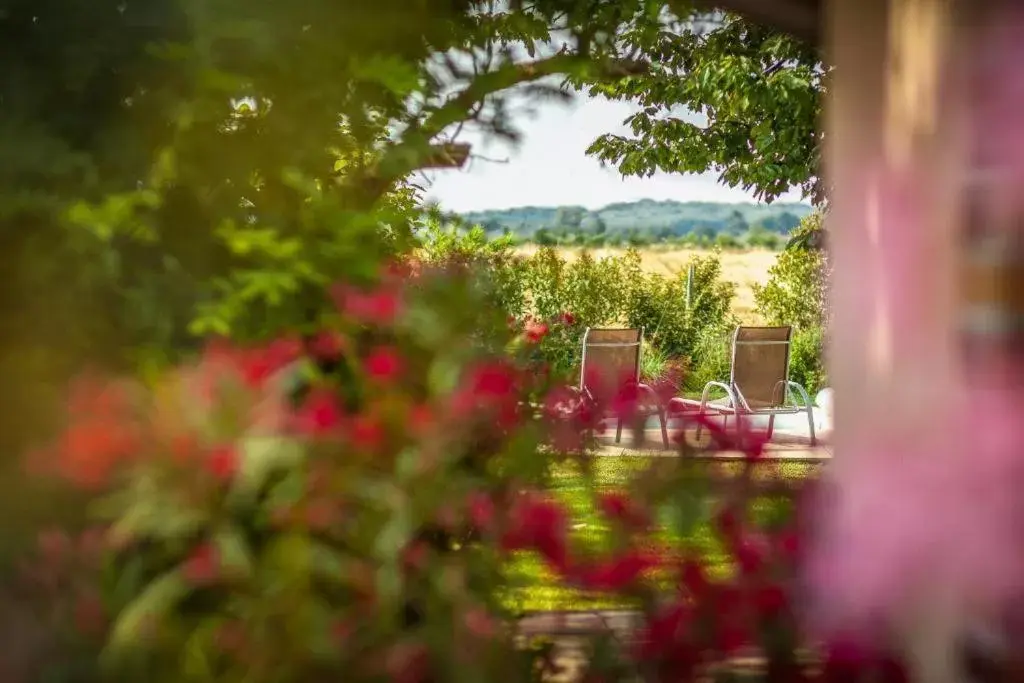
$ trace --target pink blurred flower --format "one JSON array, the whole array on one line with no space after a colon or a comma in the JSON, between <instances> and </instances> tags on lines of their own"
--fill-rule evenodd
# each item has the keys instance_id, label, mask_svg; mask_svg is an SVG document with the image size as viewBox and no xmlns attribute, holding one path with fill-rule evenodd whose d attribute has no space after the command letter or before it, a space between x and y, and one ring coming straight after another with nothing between
<instances>
[{"instance_id":1,"label":"pink blurred flower","mask_svg":"<svg viewBox=\"0 0 1024 683\"><path fill-rule=\"evenodd\" d=\"M907 614L941 590L967 605L991 609L1020 592L1024 579L1024 547L1020 542L1019 520L1024 516L1024 501L1019 494L1019 484L1024 481L1024 458L1020 458L1017 420L1023 407L1005 394L998 396L969 391L948 415L935 414L935 430L913 435L901 443L885 442L865 434L858 450L844 452L845 462L828 496L820 496L812 510L818 524L808 549L807 574L817 608L812 617L818 627L832 632L845 625L862 633ZM961 425L965 428L951 433L939 425Z\"/></svg>"}]
</instances>

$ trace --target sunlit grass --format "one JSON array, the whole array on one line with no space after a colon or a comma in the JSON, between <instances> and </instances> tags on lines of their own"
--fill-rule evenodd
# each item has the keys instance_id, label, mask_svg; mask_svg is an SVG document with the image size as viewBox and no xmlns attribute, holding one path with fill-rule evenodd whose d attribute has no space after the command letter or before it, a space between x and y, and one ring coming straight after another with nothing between
<instances>
[{"instance_id":1,"label":"sunlit grass","mask_svg":"<svg viewBox=\"0 0 1024 683\"><path fill-rule=\"evenodd\" d=\"M595 509L594 496L598 491L622 488L656 459L645 456L624 455L594 459L593 483L573 465L559 465L554 468L550 492L571 510L573 522L573 541L587 547L601 549L607 539L609 528L607 523ZM510 570L513 589L508 598L509 607L523 611L617 609L632 607L622 598L578 591L561 585L558 579L535 554L523 553L516 558ZM671 547L687 547L700 555L713 575L727 576L732 570L729 560L713 530L707 513L686 539L666 530L657 533L656 540ZM756 472L758 477L785 478L803 478L813 471L813 467L801 464L781 463ZM785 512L786 500L762 498L754 502L753 514L759 521ZM741 466L738 462L713 465L721 472L738 472Z\"/></svg>"}]
</instances>

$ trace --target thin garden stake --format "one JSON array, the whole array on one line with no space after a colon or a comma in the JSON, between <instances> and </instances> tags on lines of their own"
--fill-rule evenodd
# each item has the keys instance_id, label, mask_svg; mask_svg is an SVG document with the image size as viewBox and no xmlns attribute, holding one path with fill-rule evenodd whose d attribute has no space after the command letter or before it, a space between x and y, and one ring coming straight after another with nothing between
<instances>
[{"instance_id":1,"label":"thin garden stake","mask_svg":"<svg viewBox=\"0 0 1024 683\"><path fill-rule=\"evenodd\" d=\"M688 311L691 307L692 297L692 287L694 276L694 264L688 265L686 288L686 308Z\"/></svg>"}]
</instances>

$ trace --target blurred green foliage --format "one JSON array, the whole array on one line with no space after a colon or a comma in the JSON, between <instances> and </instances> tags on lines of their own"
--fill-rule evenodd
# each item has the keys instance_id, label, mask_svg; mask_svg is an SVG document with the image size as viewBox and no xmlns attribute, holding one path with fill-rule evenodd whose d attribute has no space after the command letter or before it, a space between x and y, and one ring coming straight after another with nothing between
<instances>
[{"instance_id":1,"label":"blurred green foliage","mask_svg":"<svg viewBox=\"0 0 1024 683\"><path fill-rule=\"evenodd\" d=\"M423 231L423 256L428 262L473 261L486 265L484 269L498 284L499 300L494 303L513 318L555 321L568 312L573 323L559 326L540 345L553 370L569 378L578 373L582 335L587 327L629 326L643 328L651 357L648 376L653 378L656 365L664 370L682 363L692 368L703 364L705 349L697 341L705 336L726 333L737 322L730 310L736 287L723 279L718 254L696 255L672 277L642 271L640 252L630 248L621 254L596 258L587 250L568 260L552 247L542 247L530 256L514 254L512 242L506 238L490 242L479 227L464 233L434 224ZM693 266L690 307L687 307L687 271Z\"/></svg>"},{"instance_id":2,"label":"blurred green foliage","mask_svg":"<svg viewBox=\"0 0 1024 683\"><path fill-rule=\"evenodd\" d=\"M412 172L442 162L457 126L470 118L483 131L515 139L504 96L512 87L537 97L559 93L548 77L569 74L596 79L602 72L621 73L612 38L633 9L563 1L523 3L511 10L482 0L350 1L141 0L137 1L9 0L0 10L0 245L5 285L0 296L0 372L6 381L0 404L0 450L6 462L51 428L58 388L85 363L119 369L164 367L195 351L202 334L261 340L285 329L309 329L325 309L324 285L340 276L367 279L390 254L410 248L410 227L421 212L417 188L407 182Z\"/></svg>"},{"instance_id":3,"label":"blurred green foliage","mask_svg":"<svg viewBox=\"0 0 1024 683\"><path fill-rule=\"evenodd\" d=\"M757 310L769 324L793 325L794 333L790 362L790 378L801 384L812 394L827 385L827 374L824 361L825 345L824 331L828 324L828 287L829 265L827 251L807 245L818 242L822 233L824 216L822 212L815 212L803 220L799 228L794 233L791 245L780 253L775 264L769 269L769 281L763 286L754 285L754 294Z\"/></svg>"},{"instance_id":4,"label":"blurred green foliage","mask_svg":"<svg viewBox=\"0 0 1024 683\"><path fill-rule=\"evenodd\" d=\"M817 48L769 27L760 26L733 14L691 8L684 5L671 29L665 30L659 15L637 15L618 38L623 49L648 59L656 66L644 73L613 81L577 82L594 94L638 104L636 112L626 121L632 135L606 134L594 141L587 152L616 166L623 175L649 176L656 172L717 172L721 182L753 192L758 197L769 202L796 186L817 205L825 200L820 170L821 134L818 123L828 67ZM680 111L698 112L697 118L679 116Z\"/></svg>"}]
</instances>

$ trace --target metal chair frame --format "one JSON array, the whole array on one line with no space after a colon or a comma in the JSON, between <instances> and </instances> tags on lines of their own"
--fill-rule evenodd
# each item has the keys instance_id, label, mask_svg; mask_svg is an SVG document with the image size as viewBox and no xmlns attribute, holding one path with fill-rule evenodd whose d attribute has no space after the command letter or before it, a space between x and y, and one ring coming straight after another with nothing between
<instances>
[{"instance_id":1,"label":"metal chair frame","mask_svg":"<svg viewBox=\"0 0 1024 683\"><path fill-rule=\"evenodd\" d=\"M790 356L791 340L762 340L740 341L739 336L742 330L752 328L738 325L733 335L730 368L730 378L728 384L715 381L708 382L703 390L700 405L700 413L705 413L709 408L722 415L724 429L730 415L737 416L737 424L742 415L769 415L769 422L766 436L769 440L773 433L775 415L807 413L810 442L813 447L817 443L813 415L813 405L807 392L801 385L788 379ZM786 345L786 360L785 379L777 382L773 389L773 400L781 389L783 393L779 406L774 408L754 408L749 405L736 380L735 373L736 348L741 345ZM728 400L728 405L710 404L708 398L711 390L716 388L723 390ZM792 393L796 393L804 405L785 406L786 402L791 398ZM702 425L698 424L696 437L700 438L702 431Z\"/></svg>"},{"instance_id":2,"label":"metal chair frame","mask_svg":"<svg viewBox=\"0 0 1024 683\"><path fill-rule=\"evenodd\" d=\"M633 381L640 392L652 401L659 418L663 442L665 447L669 446L667 427L667 417L665 405L655 391L648 385L640 382L643 346L643 328L586 328L582 340L582 347L579 392L590 400L595 399L585 384L587 361L587 347L604 348L637 348ZM592 331L631 331L635 329L639 333L636 342L587 342ZM620 443L623 424L623 420L620 415L617 420L616 443Z\"/></svg>"}]
</instances>

